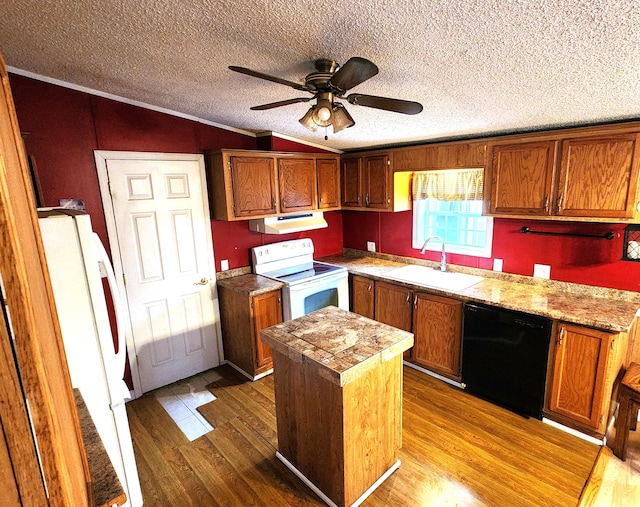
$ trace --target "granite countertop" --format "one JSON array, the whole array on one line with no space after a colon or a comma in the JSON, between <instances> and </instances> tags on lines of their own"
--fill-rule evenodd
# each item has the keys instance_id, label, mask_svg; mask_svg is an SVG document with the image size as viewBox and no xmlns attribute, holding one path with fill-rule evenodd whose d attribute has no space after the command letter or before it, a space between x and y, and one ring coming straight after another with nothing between
<instances>
[{"instance_id":1,"label":"granite countertop","mask_svg":"<svg viewBox=\"0 0 640 507\"><path fill-rule=\"evenodd\" d=\"M237 292L241 292L253 296L279 289L283 287L284 283L260 275L250 274L242 274L242 275L219 279L217 282L218 285Z\"/></svg>"},{"instance_id":2,"label":"granite countertop","mask_svg":"<svg viewBox=\"0 0 640 507\"><path fill-rule=\"evenodd\" d=\"M288 321L263 330L261 334L262 340L273 348L274 352L282 353L291 360L304 364L320 376L340 386L344 386L384 362L402 353L413 345L413 334L395 328L333 306L329 306L294 320Z\"/></svg>"},{"instance_id":3,"label":"granite countertop","mask_svg":"<svg viewBox=\"0 0 640 507\"><path fill-rule=\"evenodd\" d=\"M432 267L439 267L438 262L379 254L370 255L358 250L346 250L343 254L324 257L320 261L345 267L352 273L445 296L453 296L461 300L482 303L612 332L628 332L640 307L640 293L602 288L564 282L553 281L452 265L447 266L451 271L483 276L484 280L466 289L459 291L448 291L395 280L385 277L385 272L411 263Z\"/></svg>"},{"instance_id":4,"label":"granite countertop","mask_svg":"<svg viewBox=\"0 0 640 507\"><path fill-rule=\"evenodd\" d=\"M123 505L126 500L126 495L118 478L89 412L85 404L79 389L74 388L74 395L87 456L91 481L90 488L93 494L93 499L95 507L109 507L115 505Z\"/></svg>"}]
</instances>

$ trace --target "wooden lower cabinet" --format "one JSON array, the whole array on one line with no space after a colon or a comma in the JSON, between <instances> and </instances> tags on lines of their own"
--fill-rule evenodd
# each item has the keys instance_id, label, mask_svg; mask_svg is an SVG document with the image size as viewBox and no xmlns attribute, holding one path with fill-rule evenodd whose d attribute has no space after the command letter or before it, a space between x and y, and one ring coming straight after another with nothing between
<instances>
[{"instance_id":1,"label":"wooden lower cabinet","mask_svg":"<svg viewBox=\"0 0 640 507\"><path fill-rule=\"evenodd\" d=\"M410 332L412 331L412 319L413 291L405 287L399 285L383 282L376 281L374 290L375 294L375 320L382 323ZM411 358L411 348L404 353L404 358Z\"/></svg>"},{"instance_id":2,"label":"wooden lower cabinet","mask_svg":"<svg viewBox=\"0 0 640 507\"><path fill-rule=\"evenodd\" d=\"M578 428L586 432L601 436L605 433L609 418L609 410L614 382L622 366L626 349L627 335L623 333L611 333L579 326L560 323L555 334L555 347L550 385L547 389L548 397L548 416L561 422Z\"/></svg>"},{"instance_id":3,"label":"wooden lower cabinet","mask_svg":"<svg viewBox=\"0 0 640 507\"><path fill-rule=\"evenodd\" d=\"M437 373L455 380L460 380L461 376L462 319L462 301L450 298L417 292L414 297L413 320L414 345L412 355L412 361Z\"/></svg>"},{"instance_id":4,"label":"wooden lower cabinet","mask_svg":"<svg viewBox=\"0 0 640 507\"><path fill-rule=\"evenodd\" d=\"M279 289L253 295L249 292L226 287L219 282L218 287L220 305L222 333L225 359L252 379L272 369L272 349L260 339L261 330L279 323L283 322L281 290Z\"/></svg>"},{"instance_id":5,"label":"wooden lower cabinet","mask_svg":"<svg viewBox=\"0 0 640 507\"><path fill-rule=\"evenodd\" d=\"M375 301L374 296L374 281L369 278L357 275L351 275L351 295L350 297L351 311L371 319L375 318L374 305Z\"/></svg>"}]
</instances>

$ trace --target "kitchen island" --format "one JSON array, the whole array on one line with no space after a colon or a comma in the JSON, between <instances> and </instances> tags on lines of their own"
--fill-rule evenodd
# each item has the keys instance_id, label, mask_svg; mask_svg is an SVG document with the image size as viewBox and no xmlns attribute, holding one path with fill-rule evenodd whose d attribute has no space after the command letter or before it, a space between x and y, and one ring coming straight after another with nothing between
<instances>
[{"instance_id":1,"label":"kitchen island","mask_svg":"<svg viewBox=\"0 0 640 507\"><path fill-rule=\"evenodd\" d=\"M299 318L262 330L262 340L273 348L274 380L278 442L278 458L330 505L346 506L357 505L394 471L399 467L398 452L401 446L402 419L402 354L414 344L412 334L334 307L328 307Z\"/></svg>"}]
</instances>

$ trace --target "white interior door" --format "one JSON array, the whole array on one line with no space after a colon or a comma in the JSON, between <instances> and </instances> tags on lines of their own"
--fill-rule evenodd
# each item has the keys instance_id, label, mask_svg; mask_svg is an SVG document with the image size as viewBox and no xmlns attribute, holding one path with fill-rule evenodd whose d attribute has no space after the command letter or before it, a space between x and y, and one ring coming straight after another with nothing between
<instances>
[{"instance_id":1,"label":"white interior door","mask_svg":"<svg viewBox=\"0 0 640 507\"><path fill-rule=\"evenodd\" d=\"M154 154L98 151L96 157L116 274L126 299L130 325L127 342L136 395L146 392L219 365L221 358L219 311L215 281L215 269L203 158L199 155ZM105 182L109 200L105 199Z\"/></svg>"}]
</instances>

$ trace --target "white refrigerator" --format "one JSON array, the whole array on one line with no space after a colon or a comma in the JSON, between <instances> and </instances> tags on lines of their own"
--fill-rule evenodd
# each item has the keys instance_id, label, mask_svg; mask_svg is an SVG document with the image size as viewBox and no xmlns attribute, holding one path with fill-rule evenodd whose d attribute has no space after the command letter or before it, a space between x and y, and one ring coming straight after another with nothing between
<instances>
[{"instance_id":1,"label":"white refrigerator","mask_svg":"<svg viewBox=\"0 0 640 507\"><path fill-rule=\"evenodd\" d=\"M92 229L89 215L75 211L55 209L51 210L39 210L39 222L68 364L72 386L79 389L103 443L127 496L126 507L140 507L143 502L125 405L130 393L123 380L125 364L125 346L123 318L113 272L104 248ZM103 276L107 278L114 302L118 324L118 354L115 350L102 280Z\"/></svg>"}]
</instances>

